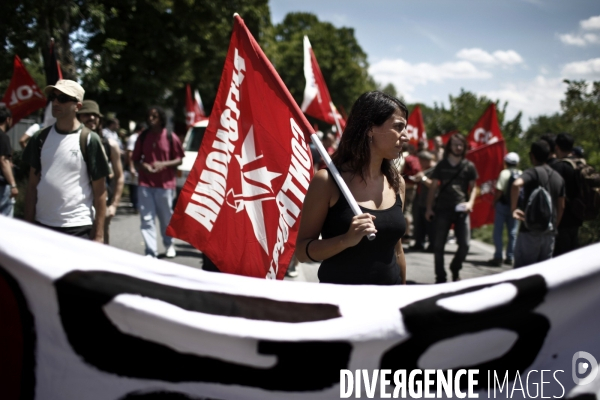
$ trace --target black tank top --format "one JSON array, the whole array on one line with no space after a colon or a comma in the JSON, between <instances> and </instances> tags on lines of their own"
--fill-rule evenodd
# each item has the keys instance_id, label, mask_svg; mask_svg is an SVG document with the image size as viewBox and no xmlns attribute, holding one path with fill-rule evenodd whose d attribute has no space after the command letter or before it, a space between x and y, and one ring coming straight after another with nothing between
<instances>
[{"instance_id":1,"label":"black tank top","mask_svg":"<svg viewBox=\"0 0 600 400\"><path fill-rule=\"evenodd\" d=\"M397 193L395 203L392 207L382 210L374 210L360 207L362 211L376 216L374 223L377 230L376 238L371 242L365 237L355 246L348 248L334 256L327 259L322 262L318 272L320 283L390 285L401 284L400 268L396 261L395 252L395 246L406 231L406 223L402 211L402 202L400 197ZM328 210L326 218L321 231L322 238L326 239L344 234L348 231L354 214L340 190L339 200Z\"/></svg>"}]
</instances>

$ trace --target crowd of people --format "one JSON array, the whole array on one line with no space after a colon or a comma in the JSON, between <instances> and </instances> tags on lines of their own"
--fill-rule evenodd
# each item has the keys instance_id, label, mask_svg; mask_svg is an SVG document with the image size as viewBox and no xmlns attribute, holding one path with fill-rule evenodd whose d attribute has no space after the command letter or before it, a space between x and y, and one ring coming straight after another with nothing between
<instances>
[{"instance_id":1,"label":"crowd of people","mask_svg":"<svg viewBox=\"0 0 600 400\"><path fill-rule=\"evenodd\" d=\"M29 169L24 208L24 220L58 232L108 244L110 237L110 222L115 215L123 192L125 176L129 175L129 192L133 207L140 216L141 230L147 256L157 257L157 238L155 220L158 216L161 234L167 257L171 258L176 256L172 238L166 235L166 229L172 215L176 181L176 169L185 155L179 138L166 129L167 119L165 111L159 106L149 107L147 125L138 124L125 143L117 118L104 118L96 101L84 99L85 89L75 81L60 80L54 85L47 86L44 91L51 105L55 123L42 129L37 124L27 130L19 142L23 148L23 163ZM12 150L6 131L12 126L11 111L5 106L0 106L0 164L2 171L0 182L0 213L12 217L14 200L18 193L18 188L12 172Z\"/></svg>"},{"instance_id":2,"label":"crowd of people","mask_svg":"<svg viewBox=\"0 0 600 400\"><path fill-rule=\"evenodd\" d=\"M322 135L322 142L362 212L357 216L313 144L311 144L315 173L306 194L293 262L320 262L319 281L328 283L393 285L406 283L406 262L403 245L412 240L409 250L432 252L436 284L448 281L443 252L451 232L458 246L449 267L452 280L457 281L468 251L471 236L470 217L478 192L476 182L479 175L475 165L465 157L469 145L461 133L453 134L444 145L439 137L434 140L435 148L429 150L425 142L410 146L406 131L408 108L396 98L377 91L364 93L354 104L339 144L331 131ZM110 224L120 203L127 174L129 196L140 217L140 228L147 256L157 257L157 217L167 258L176 256L172 238L166 235L166 228L171 218L176 187L176 169L185 155L179 138L168 130L166 113L160 106L149 107L147 125L139 123L127 139L119 135L119 120L104 117L97 103L84 97L85 90L75 81L61 80L45 89L56 123L45 128L35 126L28 130L19 142L24 149L23 158L29 169L25 201L25 220L48 229L109 244ZM575 147L572 135L561 133L557 135L545 135L531 145L529 157L532 167L521 172L519 155L511 151L504 158L504 168L496 181L494 199L495 216L493 236L495 249L490 266L512 265L516 268L527 266L578 248L578 233L583 221L577 209L579 193L577 171L582 162L582 149ZM9 108L0 105L0 214L11 216L18 187L12 172L10 143L6 132L12 124ZM508 241L504 250L503 231L508 230ZM287 276L294 276L293 264Z\"/></svg>"}]
</instances>

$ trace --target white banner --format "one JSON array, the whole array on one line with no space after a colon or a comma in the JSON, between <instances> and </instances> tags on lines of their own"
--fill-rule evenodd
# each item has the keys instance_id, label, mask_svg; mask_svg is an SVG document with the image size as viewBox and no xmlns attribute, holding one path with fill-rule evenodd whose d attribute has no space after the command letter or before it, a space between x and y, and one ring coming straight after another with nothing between
<instances>
[{"instance_id":1,"label":"white banner","mask_svg":"<svg viewBox=\"0 0 600 400\"><path fill-rule=\"evenodd\" d=\"M453 396L510 398L596 396L600 390L597 361L600 355L600 244L537 265L500 274L448 284L385 287L335 285L266 280L208 272L140 256L113 248L60 234L0 216L0 372L0 391L4 400L20 390L22 399L141 399L145 398L286 399L378 398L394 394L394 378L404 379L404 397ZM457 377L449 393L440 383L440 371ZM373 381L374 373L383 374L389 369L387 392L380 392L380 381Z\"/></svg>"}]
</instances>

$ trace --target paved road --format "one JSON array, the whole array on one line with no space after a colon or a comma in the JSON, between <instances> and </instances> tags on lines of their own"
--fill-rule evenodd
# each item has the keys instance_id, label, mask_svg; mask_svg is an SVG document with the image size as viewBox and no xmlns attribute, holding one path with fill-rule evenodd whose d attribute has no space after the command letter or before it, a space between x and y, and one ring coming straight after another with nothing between
<instances>
[{"instance_id":1,"label":"paved road","mask_svg":"<svg viewBox=\"0 0 600 400\"><path fill-rule=\"evenodd\" d=\"M129 251L142 255L144 254L144 246L141 234L139 229L140 223L139 215L135 214L123 203L111 224L111 245ZM494 267L488 266L487 261L493 256L493 246L478 241L472 240L469 253L461 271L461 279L466 279L498 273L513 268L509 266ZM432 284L435 280L433 262L433 254L421 252L406 252L407 268L407 281L411 284ZM163 258L168 261L201 269L202 260L200 252L184 241L175 239L175 244L177 255L173 260L164 258L164 247L159 238L159 258ZM317 274L319 263L301 263L298 267L299 276L295 278L285 278L289 280L318 282ZM449 278L448 267L456 249L456 244L448 243L446 247L445 263Z\"/></svg>"}]
</instances>

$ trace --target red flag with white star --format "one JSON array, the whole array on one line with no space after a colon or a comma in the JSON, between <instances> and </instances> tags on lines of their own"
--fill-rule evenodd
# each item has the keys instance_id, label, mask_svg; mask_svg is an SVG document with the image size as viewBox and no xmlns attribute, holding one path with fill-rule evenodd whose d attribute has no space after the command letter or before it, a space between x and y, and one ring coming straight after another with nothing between
<instances>
[{"instance_id":1,"label":"red flag with white star","mask_svg":"<svg viewBox=\"0 0 600 400\"><path fill-rule=\"evenodd\" d=\"M504 158L506 151L504 139L488 145L484 145L474 150L469 151L466 155L467 159L473 162L478 172L478 179L476 184L479 189L479 193L476 198L473 210L470 217L471 228L477 228L485 225L494 223L494 190L498 177L504 166Z\"/></svg>"},{"instance_id":2,"label":"red flag with white star","mask_svg":"<svg viewBox=\"0 0 600 400\"><path fill-rule=\"evenodd\" d=\"M423 140L427 140L427 138L421 110L418 104L413 109L408 118L407 123L407 132L409 140L409 144L415 145L415 149L418 145L419 141Z\"/></svg>"},{"instance_id":3,"label":"red flag with white star","mask_svg":"<svg viewBox=\"0 0 600 400\"><path fill-rule=\"evenodd\" d=\"M342 130L345 128L346 123L333 104L326 84L307 36L304 36L304 71L306 82L303 101L301 108L304 113L332 125L336 125L336 117Z\"/></svg>"},{"instance_id":4,"label":"red flag with white star","mask_svg":"<svg viewBox=\"0 0 600 400\"><path fill-rule=\"evenodd\" d=\"M496 108L494 103L491 103L470 132L467 137L470 149L474 150L481 146L504 140L498 121Z\"/></svg>"},{"instance_id":5,"label":"red flag with white star","mask_svg":"<svg viewBox=\"0 0 600 400\"><path fill-rule=\"evenodd\" d=\"M234 18L234 28L217 95L200 151L181 193L167 232L171 236L187 241L208 256L222 272L263 278L282 279L293 255L304 197L313 174L312 157L307 141L313 130L274 68L237 14Z\"/></svg>"},{"instance_id":6,"label":"red flag with white star","mask_svg":"<svg viewBox=\"0 0 600 400\"><path fill-rule=\"evenodd\" d=\"M26 69L19 57L15 54L13 71L13 75L9 85L3 97L2 101L11 111L14 125L23 118L46 105L46 99L37 85Z\"/></svg>"},{"instance_id":7,"label":"red flag with white star","mask_svg":"<svg viewBox=\"0 0 600 400\"><path fill-rule=\"evenodd\" d=\"M186 86L186 124L188 129L193 126L197 123L207 119L203 107L200 97L199 93L196 89L194 96L192 97L191 87L188 83Z\"/></svg>"}]
</instances>

